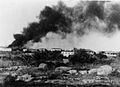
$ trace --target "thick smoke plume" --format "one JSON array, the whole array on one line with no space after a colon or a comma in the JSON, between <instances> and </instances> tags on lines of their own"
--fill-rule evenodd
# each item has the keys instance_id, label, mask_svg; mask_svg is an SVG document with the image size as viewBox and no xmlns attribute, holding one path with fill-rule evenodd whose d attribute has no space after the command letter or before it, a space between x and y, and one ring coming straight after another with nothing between
<instances>
[{"instance_id":1,"label":"thick smoke plume","mask_svg":"<svg viewBox=\"0 0 120 87\"><path fill-rule=\"evenodd\" d=\"M117 30L119 33L120 27L120 5L115 3L102 1L81 1L76 5L72 7L70 7L66 6L63 2L59 1L58 4L51 7L47 6L41 11L39 17L38 15L39 21L40 22L34 22L29 24L28 27L24 28L22 34L16 34L14 35L15 41L8 47L21 46L19 47L24 46L28 48L36 48L34 49L43 48L56 48L71 49L75 47L77 48L84 47L86 47L82 44L85 43L85 37L91 36L92 33L94 37L90 38L94 40L95 35L96 36L100 36L99 35L106 38L111 38L116 32ZM94 35L94 33L99 33L96 35L97 34ZM107 40L109 39L104 39Z\"/></svg>"}]
</instances>

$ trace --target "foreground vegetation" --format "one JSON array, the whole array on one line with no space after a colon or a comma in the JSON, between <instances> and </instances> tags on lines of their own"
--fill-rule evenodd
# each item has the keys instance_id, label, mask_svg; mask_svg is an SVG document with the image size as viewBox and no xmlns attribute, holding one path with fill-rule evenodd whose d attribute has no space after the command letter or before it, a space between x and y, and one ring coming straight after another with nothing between
<instances>
[{"instance_id":1,"label":"foreground vegetation","mask_svg":"<svg viewBox=\"0 0 120 87\"><path fill-rule=\"evenodd\" d=\"M104 52L100 52L98 53L84 49L80 49L78 50L74 50L75 54L68 57L63 56L61 53L61 51L47 51L49 50L43 51L34 51L30 52L26 51L26 52L21 51L1 52L0 67L0 80L1 86L5 87L9 86L7 87L33 87L33 86L37 87L41 86L42 87L63 87L61 86L67 87L65 86L72 87L98 87L99 84L99 87L115 87L120 86L120 70L119 55L113 56L115 57L110 57L105 55ZM112 67L111 71L109 70L108 69L107 73L99 74L101 71L99 73L101 66L108 67ZM63 60L64 59L70 60L69 61L65 63Z\"/></svg>"}]
</instances>

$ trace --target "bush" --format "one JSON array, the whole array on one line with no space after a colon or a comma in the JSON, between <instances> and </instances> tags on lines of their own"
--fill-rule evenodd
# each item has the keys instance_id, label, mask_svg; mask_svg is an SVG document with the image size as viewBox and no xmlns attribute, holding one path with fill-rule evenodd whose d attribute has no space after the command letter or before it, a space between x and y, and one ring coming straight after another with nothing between
<instances>
[{"instance_id":1,"label":"bush","mask_svg":"<svg viewBox=\"0 0 120 87\"><path fill-rule=\"evenodd\" d=\"M77 50L74 55L70 56L70 60L73 64L78 63L93 63L96 59L95 55L94 55L87 53L87 51L83 49L79 49L81 50Z\"/></svg>"},{"instance_id":2,"label":"bush","mask_svg":"<svg viewBox=\"0 0 120 87\"><path fill-rule=\"evenodd\" d=\"M34 61L37 61L35 62L37 66L38 65L41 63L46 63L48 61L52 61L50 62L54 61L58 62L62 61L63 57L63 54L62 56L61 51L46 51L42 52L35 52L33 56L34 56Z\"/></svg>"}]
</instances>

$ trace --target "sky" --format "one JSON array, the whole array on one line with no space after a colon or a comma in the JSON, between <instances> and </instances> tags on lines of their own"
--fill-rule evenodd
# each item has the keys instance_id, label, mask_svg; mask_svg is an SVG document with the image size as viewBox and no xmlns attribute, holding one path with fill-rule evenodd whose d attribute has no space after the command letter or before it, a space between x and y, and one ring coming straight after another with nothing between
<instances>
[{"instance_id":1,"label":"sky","mask_svg":"<svg viewBox=\"0 0 120 87\"><path fill-rule=\"evenodd\" d=\"M8 45L14 40L13 35L14 34L22 32L23 28L24 27L25 27L30 23L38 20L37 19L36 17L40 14L40 12L46 5L49 6L57 4L57 3L59 0L0 0L0 46L6 46ZM120 46L120 40L119 42L120 36L120 32L116 34L111 38L108 38L104 37L99 34L95 33L88 36L91 38L85 37L83 38L85 39L81 45L81 47L86 48L84 47L96 50L119 50ZM65 2L68 6L72 6L78 2L80 0L61 0L61 1ZM107 42L107 43L105 42L106 40ZM116 1L118 0L113 0ZM101 43L103 44L98 44ZM97 35L97 39L96 37ZM111 44L108 44L109 43Z\"/></svg>"},{"instance_id":2,"label":"sky","mask_svg":"<svg viewBox=\"0 0 120 87\"><path fill-rule=\"evenodd\" d=\"M0 0L0 46L6 46L8 45L14 40L13 35L14 34L22 32L23 28L24 27L25 27L30 23L38 20L37 19L36 17L40 14L40 12L44 7L44 6L48 5L49 6L57 4L57 2L60 0ZM67 5L72 6L77 2L75 1L79 1L77 0L62 0L60 1L64 1Z\"/></svg>"}]
</instances>

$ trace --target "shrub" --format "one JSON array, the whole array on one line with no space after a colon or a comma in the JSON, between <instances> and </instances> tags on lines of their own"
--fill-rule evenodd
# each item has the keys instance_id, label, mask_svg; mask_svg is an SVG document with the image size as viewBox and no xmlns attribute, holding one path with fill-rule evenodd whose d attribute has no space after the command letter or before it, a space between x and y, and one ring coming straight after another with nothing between
<instances>
[{"instance_id":1,"label":"shrub","mask_svg":"<svg viewBox=\"0 0 120 87\"><path fill-rule=\"evenodd\" d=\"M93 63L96 59L96 57L94 55L87 53L87 51L83 49L79 49L81 50L77 50L74 55L70 56L70 60L73 64L78 63Z\"/></svg>"}]
</instances>

